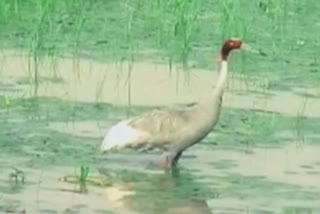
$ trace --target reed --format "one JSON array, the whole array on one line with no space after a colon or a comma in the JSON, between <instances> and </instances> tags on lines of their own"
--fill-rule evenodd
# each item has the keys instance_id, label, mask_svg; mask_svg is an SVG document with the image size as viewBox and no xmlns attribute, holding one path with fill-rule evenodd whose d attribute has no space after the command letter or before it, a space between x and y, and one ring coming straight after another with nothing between
<instances>
[{"instance_id":1,"label":"reed","mask_svg":"<svg viewBox=\"0 0 320 214\"><path fill-rule=\"evenodd\" d=\"M50 7L51 1L48 1L44 2L38 2L37 5L37 11L36 11L39 15L32 33L30 46L29 49L29 74L31 74L33 86L34 90L33 89L33 94L34 96L38 96L38 90L40 82L40 67L41 61L43 54L42 50L45 42L45 31L47 30L46 21L48 11Z\"/></svg>"},{"instance_id":2,"label":"reed","mask_svg":"<svg viewBox=\"0 0 320 214\"><path fill-rule=\"evenodd\" d=\"M182 70L185 75L185 83L188 84L190 83L190 74L188 66L189 57L192 50L192 46L193 38L195 32L199 26L198 24L199 10L198 6L199 2L195 0L186 1L180 0L176 0L172 2L173 6L173 11L175 15L173 31L173 35L175 46L175 51L179 61L182 65Z\"/></svg>"},{"instance_id":3,"label":"reed","mask_svg":"<svg viewBox=\"0 0 320 214\"><path fill-rule=\"evenodd\" d=\"M79 191L82 193L86 193L88 191L87 188L87 182L89 174L90 168L87 166L81 166L80 169L80 174L78 178L79 184L79 189L80 187Z\"/></svg>"},{"instance_id":4,"label":"reed","mask_svg":"<svg viewBox=\"0 0 320 214\"><path fill-rule=\"evenodd\" d=\"M300 145L305 143L305 136L303 126L304 126L305 114L306 109L308 102L308 96L305 96L305 98L302 104L301 108L297 113L295 127L296 138L298 142Z\"/></svg>"},{"instance_id":5,"label":"reed","mask_svg":"<svg viewBox=\"0 0 320 214\"><path fill-rule=\"evenodd\" d=\"M125 37L125 42L128 48L128 53L127 51L128 58L127 79L126 78L127 90L127 106L128 104L127 113L127 117L130 117L131 113L132 95L132 72L134 64L135 58L135 52L134 54L135 49L133 39L133 30L132 32L134 17L135 9L136 8L130 4L132 4L132 0L127 0L125 6L126 16Z\"/></svg>"}]
</instances>

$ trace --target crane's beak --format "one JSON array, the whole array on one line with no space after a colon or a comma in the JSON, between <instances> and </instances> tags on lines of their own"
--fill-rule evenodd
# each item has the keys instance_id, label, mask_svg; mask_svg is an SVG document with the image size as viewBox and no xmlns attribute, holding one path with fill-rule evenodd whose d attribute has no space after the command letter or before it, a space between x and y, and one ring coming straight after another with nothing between
<instances>
[{"instance_id":1,"label":"crane's beak","mask_svg":"<svg viewBox=\"0 0 320 214\"><path fill-rule=\"evenodd\" d=\"M260 50L257 50L253 48L249 45L245 43L242 43L241 48L243 50L244 50L257 54L264 56L267 56L267 54Z\"/></svg>"}]
</instances>

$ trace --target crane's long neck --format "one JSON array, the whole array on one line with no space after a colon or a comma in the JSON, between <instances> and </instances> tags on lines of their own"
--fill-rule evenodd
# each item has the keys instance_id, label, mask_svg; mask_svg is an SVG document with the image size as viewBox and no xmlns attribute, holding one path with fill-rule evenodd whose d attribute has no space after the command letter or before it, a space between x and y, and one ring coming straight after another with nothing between
<instances>
[{"instance_id":1,"label":"crane's long neck","mask_svg":"<svg viewBox=\"0 0 320 214\"><path fill-rule=\"evenodd\" d=\"M219 75L215 89L214 94L219 96L219 97L223 95L225 85L227 80L228 66L228 61L223 59L221 62L220 66Z\"/></svg>"}]
</instances>

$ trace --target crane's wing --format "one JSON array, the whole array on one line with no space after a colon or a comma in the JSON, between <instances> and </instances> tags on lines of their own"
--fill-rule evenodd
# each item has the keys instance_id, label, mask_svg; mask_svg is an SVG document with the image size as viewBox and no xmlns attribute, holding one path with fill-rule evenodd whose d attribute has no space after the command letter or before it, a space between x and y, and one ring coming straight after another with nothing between
<instances>
[{"instance_id":1,"label":"crane's wing","mask_svg":"<svg viewBox=\"0 0 320 214\"><path fill-rule=\"evenodd\" d=\"M191 115L193 115L192 111L196 109L198 103L192 103L183 105L175 106L170 108L148 112L136 117L131 118L120 122L110 129L105 137L103 142L101 146L101 150L105 151L117 147L117 148L128 147L142 147L147 146L152 148L155 147L165 147L169 144L173 142L178 133L185 128L187 123L191 121Z\"/></svg>"},{"instance_id":2,"label":"crane's wing","mask_svg":"<svg viewBox=\"0 0 320 214\"><path fill-rule=\"evenodd\" d=\"M145 131L153 135L175 132L182 128L184 124L190 120L191 113L197 105L196 103L191 103L193 104L189 104L174 106L168 109L160 110L155 110L151 112L146 113L142 115L132 119L128 124L133 128Z\"/></svg>"},{"instance_id":3,"label":"crane's wing","mask_svg":"<svg viewBox=\"0 0 320 214\"><path fill-rule=\"evenodd\" d=\"M140 145L148 144L148 146L153 147L166 147L170 144L174 143L175 139L179 136L179 133L187 127L187 124L191 122L193 113L197 106L197 103L190 103L186 104L177 106L177 105L167 109L161 110L156 110L142 115L131 120L128 124L131 127L136 130L143 131L144 133L148 133L149 137L144 139L140 142Z\"/></svg>"},{"instance_id":4,"label":"crane's wing","mask_svg":"<svg viewBox=\"0 0 320 214\"><path fill-rule=\"evenodd\" d=\"M198 105L198 102L191 102L189 103L177 103L170 108L173 109L177 109L181 108L183 111L183 109L188 110L188 108L192 108Z\"/></svg>"}]
</instances>

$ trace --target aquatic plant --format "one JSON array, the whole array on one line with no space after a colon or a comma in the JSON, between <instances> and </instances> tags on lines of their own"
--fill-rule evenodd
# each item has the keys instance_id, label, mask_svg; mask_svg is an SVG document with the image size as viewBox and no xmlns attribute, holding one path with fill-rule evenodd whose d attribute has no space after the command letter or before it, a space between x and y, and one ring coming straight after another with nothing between
<instances>
[{"instance_id":1,"label":"aquatic plant","mask_svg":"<svg viewBox=\"0 0 320 214\"><path fill-rule=\"evenodd\" d=\"M195 32L199 27L198 22L199 14L199 10L198 6L199 2L195 0L183 1L185 0L176 0L171 2L170 3L173 11L175 15L174 22L173 33L175 53L178 55L178 59L182 64L182 69L185 75L185 83L189 84L190 78L190 74L188 69L188 65L189 55L192 49L192 40ZM179 70L178 73L179 76Z\"/></svg>"},{"instance_id":2,"label":"aquatic plant","mask_svg":"<svg viewBox=\"0 0 320 214\"><path fill-rule=\"evenodd\" d=\"M25 181L25 173L21 170L17 168L12 168L13 171L9 174L9 177L12 182L13 180L13 183L15 187L19 186L24 185Z\"/></svg>"},{"instance_id":3,"label":"aquatic plant","mask_svg":"<svg viewBox=\"0 0 320 214\"><path fill-rule=\"evenodd\" d=\"M295 127L296 137L298 141L299 144L301 144L305 143L305 137L304 130L301 128L304 126L304 122L305 116L304 117L305 112L308 102L308 98L306 95L305 98L301 108L302 109L297 112Z\"/></svg>"},{"instance_id":4,"label":"aquatic plant","mask_svg":"<svg viewBox=\"0 0 320 214\"><path fill-rule=\"evenodd\" d=\"M82 193L86 193L88 191L87 188L87 181L89 174L90 168L87 166L81 166L80 169L80 174L78 178L79 184L79 191Z\"/></svg>"}]
</instances>

